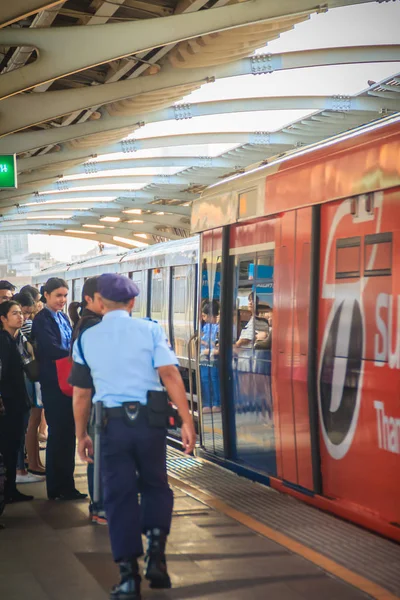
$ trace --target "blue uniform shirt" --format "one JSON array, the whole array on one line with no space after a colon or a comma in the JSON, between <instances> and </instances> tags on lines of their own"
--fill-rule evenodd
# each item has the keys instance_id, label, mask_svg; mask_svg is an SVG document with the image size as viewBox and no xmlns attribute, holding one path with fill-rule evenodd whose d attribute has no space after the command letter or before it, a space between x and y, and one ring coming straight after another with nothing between
<instances>
[{"instance_id":1,"label":"blue uniform shirt","mask_svg":"<svg viewBox=\"0 0 400 600\"><path fill-rule=\"evenodd\" d=\"M79 345L76 341L73 348L73 360L80 365L84 365L85 361L90 370L95 390L93 402L102 401L107 408L120 406L122 403L136 401L146 405L148 390L163 390L156 368L164 366L178 364L175 354L169 347L164 331L157 323L144 319L132 319L126 310L116 310L106 314L103 318L102 322L85 331L81 337L81 346L84 357L80 354Z\"/></svg>"},{"instance_id":2,"label":"blue uniform shirt","mask_svg":"<svg viewBox=\"0 0 400 600\"><path fill-rule=\"evenodd\" d=\"M61 312L62 311L56 312L45 305L45 307L50 313L53 317L57 324L59 328L61 337L61 348L65 350L69 350L71 341L72 333L72 329L67 319Z\"/></svg>"}]
</instances>

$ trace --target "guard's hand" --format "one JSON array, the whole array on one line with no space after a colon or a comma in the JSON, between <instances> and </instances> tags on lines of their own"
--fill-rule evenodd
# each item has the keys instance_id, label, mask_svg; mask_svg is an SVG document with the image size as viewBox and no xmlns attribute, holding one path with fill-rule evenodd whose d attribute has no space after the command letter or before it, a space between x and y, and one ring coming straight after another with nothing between
<instances>
[{"instance_id":1,"label":"guard's hand","mask_svg":"<svg viewBox=\"0 0 400 600\"><path fill-rule=\"evenodd\" d=\"M196 442L196 434L193 422L182 423L181 434L183 447L186 454L190 454L193 450L195 446Z\"/></svg>"},{"instance_id":2,"label":"guard's hand","mask_svg":"<svg viewBox=\"0 0 400 600\"><path fill-rule=\"evenodd\" d=\"M90 463L94 462L92 458L94 452L93 448L93 444L92 440L89 435L87 435L78 441L78 454L80 458L83 462Z\"/></svg>"}]
</instances>

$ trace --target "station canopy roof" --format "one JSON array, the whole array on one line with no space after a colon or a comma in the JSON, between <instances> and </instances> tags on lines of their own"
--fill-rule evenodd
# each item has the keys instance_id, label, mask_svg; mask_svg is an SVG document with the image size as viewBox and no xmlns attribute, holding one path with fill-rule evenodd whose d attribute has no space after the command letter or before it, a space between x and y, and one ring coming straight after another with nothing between
<instances>
[{"instance_id":1,"label":"station canopy roof","mask_svg":"<svg viewBox=\"0 0 400 600\"><path fill-rule=\"evenodd\" d=\"M43 233L91 239L133 248L190 235L190 204L206 186L261 161L265 161L400 111L400 47L389 37L378 45L374 42L340 45L341 27L334 31L338 44L311 44L309 49L273 52L274 41L287 39L308 20L318 28L318 14L355 4L362 10L373 0L326 0L320 4L313 0L22 0L0 4L0 154L17 154L18 190L0 191L0 232ZM342 85L334 84L334 68L358 67L387 64L386 76L344 95ZM328 93L316 93L312 86L300 85L303 72L322 73ZM292 83L284 94L277 78L286 73ZM355 36L363 30L363 22L353 22ZM374 2L376 11L384 11L388 5Z\"/></svg>"}]
</instances>

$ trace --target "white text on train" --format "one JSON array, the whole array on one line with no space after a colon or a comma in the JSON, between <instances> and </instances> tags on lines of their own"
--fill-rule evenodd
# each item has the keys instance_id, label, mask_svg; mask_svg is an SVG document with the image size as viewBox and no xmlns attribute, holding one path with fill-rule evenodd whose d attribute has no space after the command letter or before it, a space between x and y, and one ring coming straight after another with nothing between
<instances>
[{"instance_id":1,"label":"white text on train","mask_svg":"<svg viewBox=\"0 0 400 600\"><path fill-rule=\"evenodd\" d=\"M374 407L376 411L377 421L378 447L394 454L400 454L400 418L396 418L385 414L385 410L384 403L380 401L374 401Z\"/></svg>"},{"instance_id":2,"label":"white text on train","mask_svg":"<svg viewBox=\"0 0 400 600\"><path fill-rule=\"evenodd\" d=\"M379 333L376 333L374 339L374 353L376 366L383 366L386 362L391 369L400 369L400 296L397 297L397 316L395 324L393 317L393 296L384 293L380 293L377 298L376 311L376 325Z\"/></svg>"}]
</instances>

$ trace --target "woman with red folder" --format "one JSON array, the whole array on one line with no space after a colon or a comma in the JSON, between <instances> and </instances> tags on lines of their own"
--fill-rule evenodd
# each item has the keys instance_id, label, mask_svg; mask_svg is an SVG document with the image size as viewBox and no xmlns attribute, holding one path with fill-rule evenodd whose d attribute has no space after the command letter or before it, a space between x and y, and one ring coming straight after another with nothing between
<instances>
[{"instance_id":1,"label":"woman with red folder","mask_svg":"<svg viewBox=\"0 0 400 600\"><path fill-rule=\"evenodd\" d=\"M69 366L68 361L72 330L68 317L63 311L68 296L68 284L62 278L52 277L46 283L41 290L44 309L35 316L32 328L32 336L34 341L37 359L39 363L39 379L41 387L42 399L48 425L48 437L46 455L47 494L49 499L74 500L82 499L87 496L76 490L74 481L75 451L75 431L71 396L67 395L68 391L65 384L68 374Z\"/></svg>"}]
</instances>

